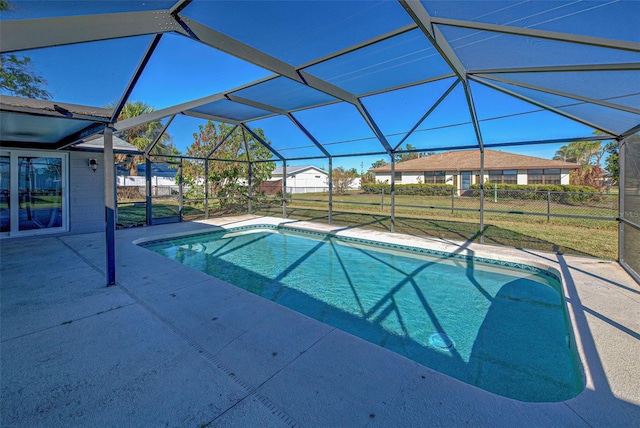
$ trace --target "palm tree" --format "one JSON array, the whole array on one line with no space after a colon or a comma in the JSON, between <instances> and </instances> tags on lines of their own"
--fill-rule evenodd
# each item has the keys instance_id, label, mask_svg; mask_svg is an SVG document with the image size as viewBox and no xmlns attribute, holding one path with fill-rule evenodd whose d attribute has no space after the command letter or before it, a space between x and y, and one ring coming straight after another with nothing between
<instances>
[{"instance_id":1,"label":"palm tree","mask_svg":"<svg viewBox=\"0 0 640 428\"><path fill-rule=\"evenodd\" d=\"M559 148L553 156L553 160L561 160L565 162L577 162L578 156L574 146L570 145L565 145Z\"/></svg>"},{"instance_id":2,"label":"palm tree","mask_svg":"<svg viewBox=\"0 0 640 428\"><path fill-rule=\"evenodd\" d=\"M121 138L130 144L142 151L148 147L162 130L163 126L161 122L156 120L135 126L122 132ZM118 121L136 117L153 112L155 108L141 101L130 101L125 104L118 117ZM173 145L171 136L165 133L159 140L154 149L154 153L161 154L175 154L176 151ZM137 165L144 160L141 156L135 156L124 166L129 170L131 175L137 174ZM129 155L117 154L115 160L119 163L127 161Z\"/></svg>"}]
</instances>

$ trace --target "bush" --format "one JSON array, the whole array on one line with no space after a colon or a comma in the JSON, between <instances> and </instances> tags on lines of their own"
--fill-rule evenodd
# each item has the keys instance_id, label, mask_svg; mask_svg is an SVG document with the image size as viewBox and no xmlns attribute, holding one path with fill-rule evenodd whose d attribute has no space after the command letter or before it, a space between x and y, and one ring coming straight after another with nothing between
<instances>
[{"instance_id":1,"label":"bush","mask_svg":"<svg viewBox=\"0 0 640 428\"><path fill-rule=\"evenodd\" d=\"M127 186L117 186L117 200L121 201L124 200L143 201L146 197L146 191L145 187Z\"/></svg>"},{"instance_id":2,"label":"bush","mask_svg":"<svg viewBox=\"0 0 640 428\"><path fill-rule=\"evenodd\" d=\"M548 197L547 192L552 192L552 201L560 203L571 204L598 201L601 199L601 195L596 188L588 186L564 185L529 185L499 184L485 183L485 198L493 198L493 191L496 187L500 192L499 197L503 198L527 200L547 200ZM470 186L471 189L480 189L480 184L475 184Z\"/></svg>"},{"instance_id":3,"label":"bush","mask_svg":"<svg viewBox=\"0 0 640 428\"><path fill-rule=\"evenodd\" d=\"M453 188L455 190L454 185L440 184L395 184L396 195L407 195L430 196L450 196ZM368 194L379 194L384 190L384 194L390 194L391 186L387 183L367 183L362 185L363 191Z\"/></svg>"}]
</instances>

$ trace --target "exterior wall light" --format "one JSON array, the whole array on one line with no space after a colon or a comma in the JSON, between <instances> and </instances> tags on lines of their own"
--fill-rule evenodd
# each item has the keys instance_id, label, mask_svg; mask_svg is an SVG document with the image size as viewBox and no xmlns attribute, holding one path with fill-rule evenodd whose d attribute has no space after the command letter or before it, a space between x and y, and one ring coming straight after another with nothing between
<instances>
[{"instance_id":1,"label":"exterior wall light","mask_svg":"<svg viewBox=\"0 0 640 428\"><path fill-rule=\"evenodd\" d=\"M89 163L88 164L91 169L92 169L95 173L98 167L98 163L96 159L89 159Z\"/></svg>"}]
</instances>

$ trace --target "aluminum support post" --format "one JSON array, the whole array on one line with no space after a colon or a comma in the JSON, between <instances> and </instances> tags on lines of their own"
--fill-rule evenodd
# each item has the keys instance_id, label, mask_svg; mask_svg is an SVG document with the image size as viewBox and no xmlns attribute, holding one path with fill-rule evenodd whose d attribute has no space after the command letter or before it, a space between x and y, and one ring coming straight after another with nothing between
<instances>
[{"instance_id":1,"label":"aluminum support post","mask_svg":"<svg viewBox=\"0 0 640 428\"><path fill-rule=\"evenodd\" d=\"M252 214L252 165L250 161L248 164L248 190L247 194L248 198L248 214Z\"/></svg>"},{"instance_id":2,"label":"aluminum support post","mask_svg":"<svg viewBox=\"0 0 640 428\"><path fill-rule=\"evenodd\" d=\"M283 200L282 198L283 218L286 219L287 217L287 210L286 203L287 191L287 187L286 183L287 177L286 162L283 161L283 169L282 190L282 194Z\"/></svg>"},{"instance_id":3,"label":"aluminum support post","mask_svg":"<svg viewBox=\"0 0 640 428\"><path fill-rule=\"evenodd\" d=\"M626 183L625 177L626 147L626 141L621 139L618 143L619 153L618 166L619 164L619 181L618 179L619 199L619 247L618 262L624 266L624 222L620 220L620 219L625 218L625 191L624 191Z\"/></svg>"},{"instance_id":4,"label":"aluminum support post","mask_svg":"<svg viewBox=\"0 0 640 428\"><path fill-rule=\"evenodd\" d=\"M105 211L105 216L106 256L106 272L107 286L115 285L116 281L115 250L115 225L116 221L115 214L116 203L115 174L115 165L113 147L113 129L107 126L104 131L104 189Z\"/></svg>"},{"instance_id":5,"label":"aluminum support post","mask_svg":"<svg viewBox=\"0 0 640 428\"><path fill-rule=\"evenodd\" d=\"M152 175L152 166L151 161L149 157L145 157L145 182L146 204L146 223L148 226L152 225Z\"/></svg>"},{"instance_id":6,"label":"aluminum support post","mask_svg":"<svg viewBox=\"0 0 640 428\"><path fill-rule=\"evenodd\" d=\"M484 150L482 147L480 150L480 243L484 243L484 183Z\"/></svg>"},{"instance_id":7,"label":"aluminum support post","mask_svg":"<svg viewBox=\"0 0 640 428\"><path fill-rule=\"evenodd\" d=\"M179 221L182 222L183 218L183 158L180 158L179 173Z\"/></svg>"},{"instance_id":8,"label":"aluminum support post","mask_svg":"<svg viewBox=\"0 0 640 428\"><path fill-rule=\"evenodd\" d=\"M209 192L208 171L208 159L204 159L204 180L205 192L204 197L205 201L205 219L209 219Z\"/></svg>"},{"instance_id":9,"label":"aluminum support post","mask_svg":"<svg viewBox=\"0 0 640 428\"><path fill-rule=\"evenodd\" d=\"M329 165L328 196L328 222L331 226L332 222L332 204L333 184L333 179L332 175L333 171L332 159L330 156L328 159Z\"/></svg>"},{"instance_id":10,"label":"aluminum support post","mask_svg":"<svg viewBox=\"0 0 640 428\"><path fill-rule=\"evenodd\" d=\"M395 232L395 153L392 151L390 155L391 159L391 179L390 183L391 209L390 211L391 215L390 220L391 218L391 233Z\"/></svg>"}]
</instances>

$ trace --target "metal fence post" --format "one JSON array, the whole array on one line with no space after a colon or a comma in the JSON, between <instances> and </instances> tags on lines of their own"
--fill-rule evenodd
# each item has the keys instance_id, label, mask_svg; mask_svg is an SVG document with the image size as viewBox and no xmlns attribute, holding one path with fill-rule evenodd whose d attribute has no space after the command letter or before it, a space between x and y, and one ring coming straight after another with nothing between
<instances>
[{"instance_id":1,"label":"metal fence post","mask_svg":"<svg viewBox=\"0 0 640 428\"><path fill-rule=\"evenodd\" d=\"M454 213L454 190L452 187L451 192L451 210L452 216Z\"/></svg>"},{"instance_id":2,"label":"metal fence post","mask_svg":"<svg viewBox=\"0 0 640 428\"><path fill-rule=\"evenodd\" d=\"M549 191L547 191L547 221L550 222L550 203L551 197L550 199L551 192Z\"/></svg>"},{"instance_id":3,"label":"metal fence post","mask_svg":"<svg viewBox=\"0 0 640 428\"><path fill-rule=\"evenodd\" d=\"M380 204L381 213L384 209L384 188L382 188L381 191L381 206Z\"/></svg>"}]
</instances>

